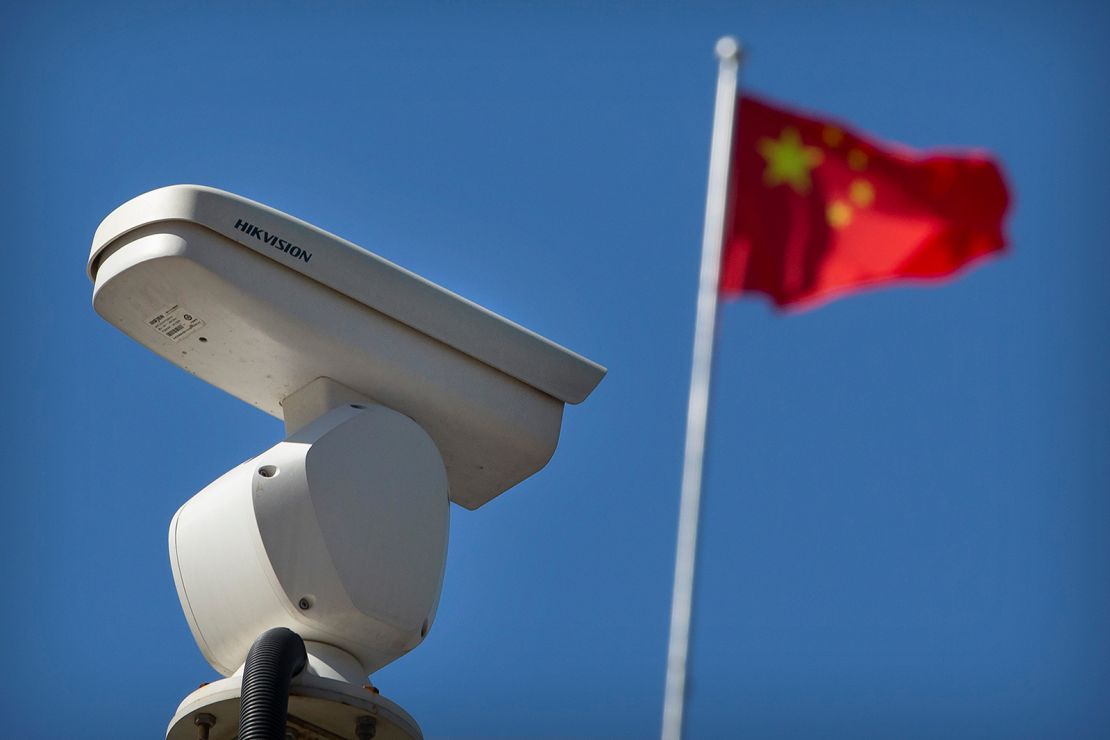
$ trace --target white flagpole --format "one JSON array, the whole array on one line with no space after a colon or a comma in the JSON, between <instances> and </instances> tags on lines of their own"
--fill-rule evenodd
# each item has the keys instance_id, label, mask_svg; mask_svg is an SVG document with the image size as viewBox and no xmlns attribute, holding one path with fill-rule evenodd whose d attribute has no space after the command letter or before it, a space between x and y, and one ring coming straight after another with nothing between
<instances>
[{"instance_id":1,"label":"white flagpole","mask_svg":"<svg viewBox=\"0 0 1110 740\"><path fill-rule=\"evenodd\" d=\"M679 516L662 730L662 740L681 740L685 697L703 466L718 297L718 284L728 196L729 169L740 56L740 44L732 37L723 37L716 44L719 69L711 149L698 295Z\"/></svg>"}]
</instances>

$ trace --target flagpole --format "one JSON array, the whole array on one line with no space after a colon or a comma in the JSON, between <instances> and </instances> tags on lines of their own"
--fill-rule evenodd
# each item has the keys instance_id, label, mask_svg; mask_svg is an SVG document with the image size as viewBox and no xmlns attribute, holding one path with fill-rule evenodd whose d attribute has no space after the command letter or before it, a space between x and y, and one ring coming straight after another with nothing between
<instances>
[{"instance_id":1,"label":"flagpole","mask_svg":"<svg viewBox=\"0 0 1110 740\"><path fill-rule=\"evenodd\" d=\"M700 504L717 306L721 255L728 201L729 168L741 46L732 37L723 37L715 44L719 65L705 213L694 342L680 502L661 740L681 740L686 689Z\"/></svg>"}]
</instances>

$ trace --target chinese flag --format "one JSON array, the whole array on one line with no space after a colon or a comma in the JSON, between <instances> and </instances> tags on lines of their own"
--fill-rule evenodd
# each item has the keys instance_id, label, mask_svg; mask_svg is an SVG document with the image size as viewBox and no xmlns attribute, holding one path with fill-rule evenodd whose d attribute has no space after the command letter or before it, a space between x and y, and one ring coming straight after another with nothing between
<instances>
[{"instance_id":1,"label":"chinese flag","mask_svg":"<svg viewBox=\"0 0 1110 740\"><path fill-rule=\"evenodd\" d=\"M1002 251L1006 243L1001 225L1010 199L998 166L986 155L923 155L901 146L877 143L838 124L788 112L746 95L738 103L730 176L731 207L726 223L720 290L726 298L755 291L768 295L780 307L805 307L845 294L897 280L928 280L948 277L981 256Z\"/></svg>"}]
</instances>

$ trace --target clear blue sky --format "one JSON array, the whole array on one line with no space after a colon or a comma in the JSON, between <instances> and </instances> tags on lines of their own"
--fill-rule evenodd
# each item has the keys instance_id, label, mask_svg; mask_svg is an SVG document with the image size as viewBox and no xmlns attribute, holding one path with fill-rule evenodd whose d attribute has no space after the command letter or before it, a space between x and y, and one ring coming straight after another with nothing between
<instances>
[{"instance_id":1,"label":"clear blue sky","mask_svg":"<svg viewBox=\"0 0 1110 740\"><path fill-rule=\"evenodd\" d=\"M659 730L686 391L715 70L711 46L721 33L739 34L752 50L743 81L763 95L840 118L881 137L921 147L984 146L1003 160L1014 192L1011 253L941 287L882 290L785 319L756 299L726 306L720 332L689 709L691 738L1092 738L1110 735L1110 259L1107 243L1110 100L1105 93L1110 13L1095 3L913 3L531 4L181 3L7 3L0 6L0 221L5 225L4 534L0 541L6 667L0 693L5 736L27 738L159 738L180 699L214 674L195 647L177 602L165 546L172 513L206 483L280 439L281 424L158 359L94 315L84 267L93 229L114 206L153 187L183 182L217 186L269 204L343 236L609 366L609 375L586 404L568 409L560 447L547 469L477 512L454 509L445 590L436 625L424 645L374 677L384 693L411 711L430 738L537 737L651 738Z\"/></svg>"}]
</instances>

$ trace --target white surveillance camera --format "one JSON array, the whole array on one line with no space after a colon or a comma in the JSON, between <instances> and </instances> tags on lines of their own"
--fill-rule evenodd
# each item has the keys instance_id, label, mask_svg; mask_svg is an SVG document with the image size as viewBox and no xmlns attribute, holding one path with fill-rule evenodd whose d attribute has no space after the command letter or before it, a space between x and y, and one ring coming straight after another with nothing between
<instances>
[{"instance_id":1,"label":"white surveillance camera","mask_svg":"<svg viewBox=\"0 0 1110 740\"><path fill-rule=\"evenodd\" d=\"M193 723L212 719L211 740L234 737L240 670L254 639L269 628L286 627L305 639L309 668L293 682L288 721L350 735L351 706L374 715L379 736L420 737L416 724L396 705L361 688L364 677L418 645L431 626L440 595L446 552L449 500L474 510L543 467L557 446L564 404L582 402L603 378L604 368L344 240L261 204L216 189L181 184L143 194L112 211L96 231L88 266L96 312L141 344L200 378L285 421L287 439L221 477L180 508L170 527L170 555L179 596L195 639L209 663L226 677L187 696L170 725L167 737L192 737Z\"/></svg>"}]
</instances>

